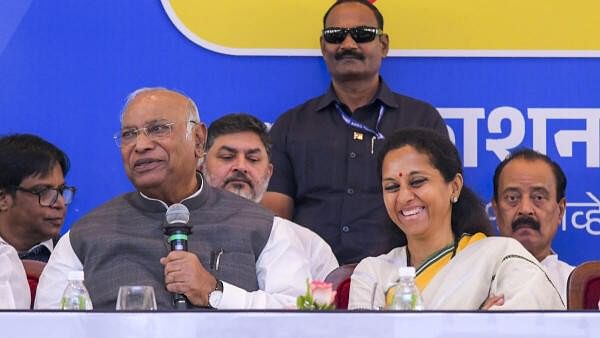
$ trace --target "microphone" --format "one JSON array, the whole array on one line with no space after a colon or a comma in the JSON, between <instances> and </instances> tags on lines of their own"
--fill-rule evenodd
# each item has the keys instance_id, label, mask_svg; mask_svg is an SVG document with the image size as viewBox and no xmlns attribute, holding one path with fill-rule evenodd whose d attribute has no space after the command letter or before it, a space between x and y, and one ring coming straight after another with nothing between
<instances>
[{"instance_id":1,"label":"microphone","mask_svg":"<svg viewBox=\"0 0 600 338\"><path fill-rule=\"evenodd\" d=\"M190 216L190 212L186 206L180 203L176 203L168 207L165 215L167 224L164 227L164 232L168 237L167 241L169 242L171 251L188 251L188 244L187 246L188 237L191 233L191 226L188 224ZM177 293L173 295L173 301L176 309L188 309L188 299L182 294Z\"/></svg>"}]
</instances>

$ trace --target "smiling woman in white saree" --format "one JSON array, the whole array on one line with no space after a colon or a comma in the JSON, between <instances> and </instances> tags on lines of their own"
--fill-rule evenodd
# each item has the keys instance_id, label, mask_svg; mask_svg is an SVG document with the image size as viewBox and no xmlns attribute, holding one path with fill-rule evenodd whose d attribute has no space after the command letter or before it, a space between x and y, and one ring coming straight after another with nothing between
<instances>
[{"instance_id":1,"label":"smiling woman in white saree","mask_svg":"<svg viewBox=\"0 0 600 338\"><path fill-rule=\"evenodd\" d=\"M407 245L396 248L384 255L363 259L352 274L349 304L350 309L385 307L392 293L388 291L398 278L397 272L399 266L414 266L417 272L416 283L422 294L425 310L519 309L564 309L565 305L557 290L535 258L514 239L501 237L488 237L492 230L483 206L475 194L463 184L462 164L457 150L449 140L431 131L422 129L403 129L390 136L380 154L379 163L384 202L389 216L406 237Z\"/></svg>"}]
</instances>

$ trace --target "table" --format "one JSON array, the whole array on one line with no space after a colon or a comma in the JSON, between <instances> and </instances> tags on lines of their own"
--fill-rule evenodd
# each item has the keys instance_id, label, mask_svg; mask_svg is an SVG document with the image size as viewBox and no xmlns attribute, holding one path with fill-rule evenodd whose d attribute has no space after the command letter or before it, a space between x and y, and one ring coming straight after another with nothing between
<instances>
[{"instance_id":1,"label":"table","mask_svg":"<svg viewBox=\"0 0 600 338\"><path fill-rule=\"evenodd\" d=\"M0 338L36 337L40 338L91 337L221 337L230 338L253 337L342 337L346 338L357 337L436 337L451 338L534 337L557 338L600 337L600 311L592 312L348 312L344 311L322 312L275 311L214 311L192 312L106 312L32 311L0 311Z\"/></svg>"}]
</instances>

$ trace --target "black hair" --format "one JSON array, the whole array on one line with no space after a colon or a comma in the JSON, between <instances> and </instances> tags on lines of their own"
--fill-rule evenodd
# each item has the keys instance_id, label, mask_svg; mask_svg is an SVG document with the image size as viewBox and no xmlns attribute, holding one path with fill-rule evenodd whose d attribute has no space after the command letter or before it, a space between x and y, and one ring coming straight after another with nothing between
<instances>
[{"instance_id":1,"label":"black hair","mask_svg":"<svg viewBox=\"0 0 600 338\"><path fill-rule=\"evenodd\" d=\"M0 189L4 190L14 195L16 187L20 185L25 178L32 176L48 176L57 163L59 164L62 170L64 176L66 176L70 167L70 162L68 156L61 150L54 145L35 135L27 134L12 134L0 138Z\"/></svg>"},{"instance_id":2,"label":"black hair","mask_svg":"<svg viewBox=\"0 0 600 338\"><path fill-rule=\"evenodd\" d=\"M499 178L505 166L513 160L518 159L522 159L528 161L535 161L537 160L542 161L549 165L554 175L556 183L556 194L557 202L564 198L567 184L567 179L561 167L557 163L553 161L546 155L528 148L520 148L515 152L506 157L495 169L493 180L494 201L498 201L498 196Z\"/></svg>"},{"instance_id":3,"label":"black hair","mask_svg":"<svg viewBox=\"0 0 600 338\"><path fill-rule=\"evenodd\" d=\"M411 146L419 152L428 156L431 165L439 171L446 182L450 182L459 174L463 175L463 166L457 149L448 138L430 129L418 128L408 128L399 130L387 138L378 156L378 169L380 180L384 157L391 151L406 146ZM465 233L473 234L479 231L490 236L493 232L491 224L482 201L474 192L465 185L463 185L458 201L452 204L451 225L452 231L457 239Z\"/></svg>"},{"instance_id":4,"label":"black hair","mask_svg":"<svg viewBox=\"0 0 600 338\"><path fill-rule=\"evenodd\" d=\"M367 6L373 13L376 19L377 23L379 29L383 30L384 24L384 20L382 15L380 11L370 1L366 0L338 0L327 10L323 18L323 27L326 28L326 20L332 10L337 6L341 4L348 3L358 3Z\"/></svg>"},{"instance_id":5,"label":"black hair","mask_svg":"<svg viewBox=\"0 0 600 338\"><path fill-rule=\"evenodd\" d=\"M265 148L270 160L271 154L271 141L268 132L267 126L257 118L251 115L243 113L239 113L235 114L228 114L212 122L208 129L208 133L205 149L207 152L212 146L216 138L222 135L244 132L253 132L259 137Z\"/></svg>"}]
</instances>

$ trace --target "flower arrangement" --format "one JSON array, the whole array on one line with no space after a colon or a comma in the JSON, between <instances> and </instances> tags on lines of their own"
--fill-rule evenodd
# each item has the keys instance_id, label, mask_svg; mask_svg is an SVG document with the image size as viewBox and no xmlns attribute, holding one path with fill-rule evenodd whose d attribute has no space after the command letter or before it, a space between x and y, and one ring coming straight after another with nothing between
<instances>
[{"instance_id":1,"label":"flower arrangement","mask_svg":"<svg viewBox=\"0 0 600 338\"><path fill-rule=\"evenodd\" d=\"M296 304L298 310L331 310L335 309L334 303L336 292L332 290L332 283L328 283L320 281L311 281L307 280L307 289L305 294L298 297Z\"/></svg>"}]
</instances>

